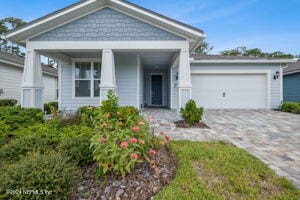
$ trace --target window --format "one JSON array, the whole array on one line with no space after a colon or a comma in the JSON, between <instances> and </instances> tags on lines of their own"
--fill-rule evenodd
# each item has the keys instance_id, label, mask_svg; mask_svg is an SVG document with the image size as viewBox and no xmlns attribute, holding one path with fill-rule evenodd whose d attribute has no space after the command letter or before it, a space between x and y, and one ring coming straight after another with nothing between
<instances>
[{"instance_id":1,"label":"window","mask_svg":"<svg viewBox=\"0 0 300 200\"><path fill-rule=\"evenodd\" d=\"M75 62L75 97L99 97L100 95L100 89L99 87L101 79L101 63L99 62Z\"/></svg>"}]
</instances>

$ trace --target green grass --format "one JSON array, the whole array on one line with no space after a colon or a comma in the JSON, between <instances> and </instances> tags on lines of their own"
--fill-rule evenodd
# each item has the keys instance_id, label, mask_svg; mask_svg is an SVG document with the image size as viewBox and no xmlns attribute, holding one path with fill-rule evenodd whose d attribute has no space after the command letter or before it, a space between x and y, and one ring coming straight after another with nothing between
<instances>
[{"instance_id":1,"label":"green grass","mask_svg":"<svg viewBox=\"0 0 300 200\"><path fill-rule=\"evenodd\" d=\"M176 153L179 163L176 178L157 195L155 196L155 200L198 200L203 199L207 200L212 199L280 199L284 200L295 199L300 199L300 193L294 185L284 178L278 177L268 166L258 159L245 151L224 142L198 142L178 141L170 143L172 150Z\"/></svg>"}]
</instances>

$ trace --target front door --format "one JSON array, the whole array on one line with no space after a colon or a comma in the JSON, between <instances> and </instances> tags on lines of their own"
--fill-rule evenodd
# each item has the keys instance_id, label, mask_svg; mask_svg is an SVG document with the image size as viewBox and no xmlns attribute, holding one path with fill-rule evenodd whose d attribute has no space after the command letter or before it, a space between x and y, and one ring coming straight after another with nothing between
<instances>
[{"instance_id":1,"label":"front door","mask_svg":"<svg viewBox=\"0 0 300 200\"><path fill-rule=\"evenodd\" d=\"M161 106L162 104L162 91L163 93L162 87L162 83L163 79L162 75L151 75L151 105L157 106Z\"/></svg>"}]
</instances>

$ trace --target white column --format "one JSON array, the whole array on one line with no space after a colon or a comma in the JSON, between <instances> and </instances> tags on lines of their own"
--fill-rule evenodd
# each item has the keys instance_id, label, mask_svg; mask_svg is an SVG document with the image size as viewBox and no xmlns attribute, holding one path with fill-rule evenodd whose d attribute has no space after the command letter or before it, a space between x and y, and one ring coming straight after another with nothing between
<instances>
[{"instance_id":1,"label":"white column","mask_svg":"<svg viewBox=\"0 0 300 200\"><path fill-rule=\"evenodd\" d=\"M114 54L112 50L110 49L103 49L102 56L101 75L100 94L100 102L107 99L107 94L109 90L115 90L116 86L115 69Z\"/></svg>"},{"instance_id":2,"label":"white column","mask_svg":"<svg viewBox=\"0 0 300 200\"><path fill-rule=\"evenodd\" d=\"M179 96L178 103L178 109L179 109L185 106L186 102L191 99L191 87L192 89L191 80L190 67L189 54L189 50L187 49L181 49L179 55L178 77L178 98Z\"/></svg>"},{"instance_id":3,"label":"white column","mask_svg":"<svg viewBox=\"0 0 300 200\"><path fill-rule=\"evenodd\" d=\"M24 66L23 77L22 88L21 105L22 107L31 108L38 108L43 109L43 81L42 70L40 54L36 51L35 50L31 50L26 52L25 62Z\"/></svg>"}]
</instances>

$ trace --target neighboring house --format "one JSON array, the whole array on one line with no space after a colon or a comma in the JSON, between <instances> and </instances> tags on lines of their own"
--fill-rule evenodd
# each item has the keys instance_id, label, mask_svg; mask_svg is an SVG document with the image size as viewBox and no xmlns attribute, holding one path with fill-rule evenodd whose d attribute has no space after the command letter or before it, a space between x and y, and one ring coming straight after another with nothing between
<instances>
[{"instance_id":1,"label":"neighboring house","mask_svg":"<svg viewBox=\"0 0 300 200\"><path fill-rule=\"evenodd\" d=\"M283 83L283 100L285 101L300 102L300 59L298 62L289 64L283 71L284 72Z\"/></svg>"},{"instance_id":2,"label":"neighboring house","mask_svg":"<svg viewBox=\"0 0 300 200\"><path fill-rule=\"evenodd\" d=\"M16 99L20 104L21 100L21 88L23 76L24 62L24 58L1 51L0 52L0 99ZM58 77L57 70L51 67L45 66L47 65L42 65L43 76L44 90L44 97L43 95L44 102L57 101Z\"/></svg>"},{"instance_id":3,"label":"neighboring house","mask_svg":"<svg viewBox=\"0 0 300 200\"><path fill-rule=\"evenodd\" d=\"M75 110L81 106L91 105L96 106L106 98L108 90L114 89L119 97L121 105L128 105L140 108L144 106L165 107L172 109L178 109L184 106L187 101L192 98L206 108L255 109L265 109L278 108L282 100L282 66L293 61L284 59L260 59L248 57L192 56L192 52L207 35L201 30L161 15L127 1L113 0L84 0L45 16L7 33L6 37L10 40L26 46L26 60L23 87L23 97L22 106L27 107L42 107L42 96L43 92L40 59L40 54L59 60L59 82L60 86L59 105L60 110Z\"/></svg>"}]
</instances>

